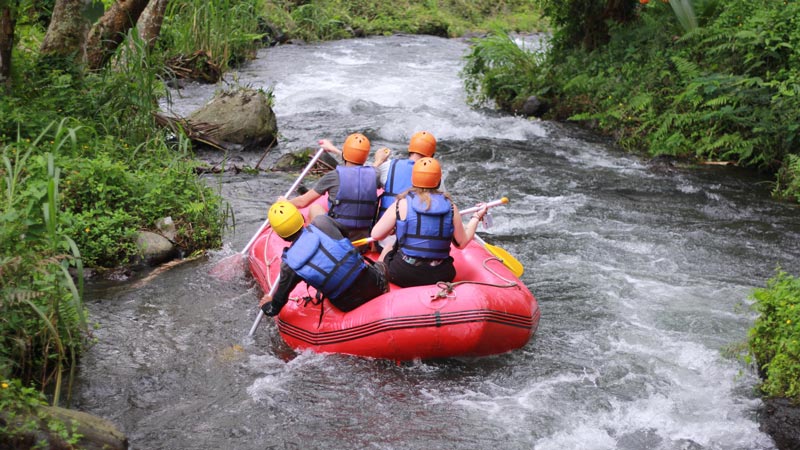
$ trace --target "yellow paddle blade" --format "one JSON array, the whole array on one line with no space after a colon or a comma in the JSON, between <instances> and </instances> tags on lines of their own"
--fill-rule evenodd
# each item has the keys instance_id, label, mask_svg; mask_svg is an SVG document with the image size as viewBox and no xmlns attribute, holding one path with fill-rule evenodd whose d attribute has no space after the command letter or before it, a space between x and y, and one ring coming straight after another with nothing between
<instances>
[{"instance_id":1,"label":"yellow paddle blade","mask_svg":"<svg viewBox=\"0 0 800 450\"><path fill-rule=\"evenodd\" d=\"M524 268L520 262L508 252L505 249L483 242L484 246L490 253L496 257L517 277L521 277L524 271Z\"/></svg>"}]
</instances>

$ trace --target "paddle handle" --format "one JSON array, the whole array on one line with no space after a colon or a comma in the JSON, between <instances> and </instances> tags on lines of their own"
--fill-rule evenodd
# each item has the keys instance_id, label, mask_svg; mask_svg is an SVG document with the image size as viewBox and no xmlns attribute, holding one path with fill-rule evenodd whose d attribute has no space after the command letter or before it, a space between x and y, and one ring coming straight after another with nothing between
<instances>
[{"instance_id":1,"label":"paddle handle","mask_svg":"<svg viewBox=\"0 0 800 450\"><path fill-rule=\"evenodd\" d=\"M351 241L351 244L355 247L357 247L368 244L374 241L374 239L370 237L365 237L367 238L363 238L353 241Z\"/></svg>"},{"instance_id":2,"label":"paddle handle","mask_svg":"<svg viewBox=\"0 0 800 450\"><path fill-rule=\"evenodd\" d=\"M509 201L507 197L503 197L503 198L491 201L486 203L486 206L490 208L499 205L508 203ZM460 214L463 215L474 213L480 210L480 207L472 207L464 210L460 211Z\"/></svg>"},{"instance_id":3,"label":"paddle handle","mask_svg":"<svg viewBox=\"0 0 800 450\"><path fill-rule=\"evenodd\" d=\"M259 311L257 317L254 322L247 336L252 336L255 332L258 325L265 313L259 307ZM268 296L272 297L277 289L280 279L280 273L279 273L271 287Z\"/></svg>"},{"instance_id":4,"label":"paddle handle","mask_svg":"<svg viewBox=\"0 0 800 450\"><path fill-rule=\"evenodd\" d=\"M287 198L294 192L304 178L324 152L324 148L319 148L316 153L292 185L284 196ZM250 248L269 222L268 217L260 227L240 253L245 256Z\"/></svg>"}]
</instances>

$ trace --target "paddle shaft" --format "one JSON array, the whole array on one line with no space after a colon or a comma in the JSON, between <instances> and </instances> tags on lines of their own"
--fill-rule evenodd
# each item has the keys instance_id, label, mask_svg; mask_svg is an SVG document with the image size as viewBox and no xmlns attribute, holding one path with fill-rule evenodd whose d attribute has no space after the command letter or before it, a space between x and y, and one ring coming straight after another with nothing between
<instances>
[{"instance_id":1,"label":"paddle shaft","mask_svg":"<svg viewBox=\"0 0 800 450\"><path fill-rule=\"evenodd\" d=\"M508 198L504 197L503 198L491 201L486 203L486 206L490 208L496 206L503 204L508 203ZM480 207L474 207L468 208L459 212L463 215L474 213L480 210Z\"/></svg>"},{"instance_id":2,"label":"paddle shaft","mask_svg":"<svg viewBox=\"0 0 800 450\"><path fill-rule=\"evenodd\" d=\"M304 178L324 152L324 148L320 148L313 157L292 185L284 196L287 198L294 192ZM264 229L269 223L269 219L267 218L240 253L245 256L252 245Z\"/></svg>"},{"instance_id":3,"label":"paddle shaft","mask_svg":"<svg viewBox=\"0 0 800 450\"><path fill-rule=\"evenodd\" d=\"M252 336L255 332L258 325L265 313L259 307L259 311L257 317L254 322L247 336ZM277 289L278 285L280 281L280 273L279 273L272 285L268 294L271 298Z\"/></svg>"}]
</instances>

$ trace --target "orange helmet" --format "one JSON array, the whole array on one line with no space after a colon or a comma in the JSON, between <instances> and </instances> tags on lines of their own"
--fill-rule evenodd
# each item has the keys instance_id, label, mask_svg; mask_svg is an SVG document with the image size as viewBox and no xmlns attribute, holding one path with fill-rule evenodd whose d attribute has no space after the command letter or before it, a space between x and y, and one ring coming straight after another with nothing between
<instances>
[{"instance_id":1,"label":"orange helmet","mask_svg":"<svg viewBox=\"0 0 800 450\"><path fill-rule=\"evenodd\" d=\"M436 150L436 139L432 134L426 131L421 131L414 134L411 138L408 149L408 153L418 153L425 157L433 157Z\"/></svg>"},{"instance_id":2,"label":"orange helmet","mask_svg":"<svg viewBox=\"0 0 800 450\"><path fill-rule=\"evenodd\" d=\"M363 134L355 133L347 137L344 143L342 151L342 156L345 161L355 164L362 165L365 163L368 157L370 149L370 142Z\"/></svg>"},{"instance_id":3,"label":"orange helmet","mask_svg":"<svg viewBox=\"0 0 800 450\"><path fill-rule=\"evenodd\" d=\"M412 171L412 186L420 188L437 188L440 184L442 173L440 164L436 159L428 157L424 157L415 162Z\"/></svg>"}]
</instances>

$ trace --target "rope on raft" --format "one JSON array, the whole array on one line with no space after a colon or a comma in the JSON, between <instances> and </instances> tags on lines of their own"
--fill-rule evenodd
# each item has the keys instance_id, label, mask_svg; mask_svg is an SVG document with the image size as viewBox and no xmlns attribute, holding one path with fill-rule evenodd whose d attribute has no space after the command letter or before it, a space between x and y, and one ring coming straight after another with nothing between
<instances>
[{"instance_id":1,"label":"rope on raft","mask_svg":"<svg viewBox=\"0 0 800 450\"><path fill-rule=\"evenodd\" d=\"M501 258L491 257L484 260L482 264L485 269L500 279L506 282L505 284L499 284L484 282L466 280L457 282L438 282L437 285L440 289L440 291L433 295L432 298L445 298L451 295L454 291L455 287L462 284L471 284L488 286L502 288L509 288L516 287L518 283L503 277L487 266L487 262L492 260L502 262Z\"/></svg>"}]
</instances>

